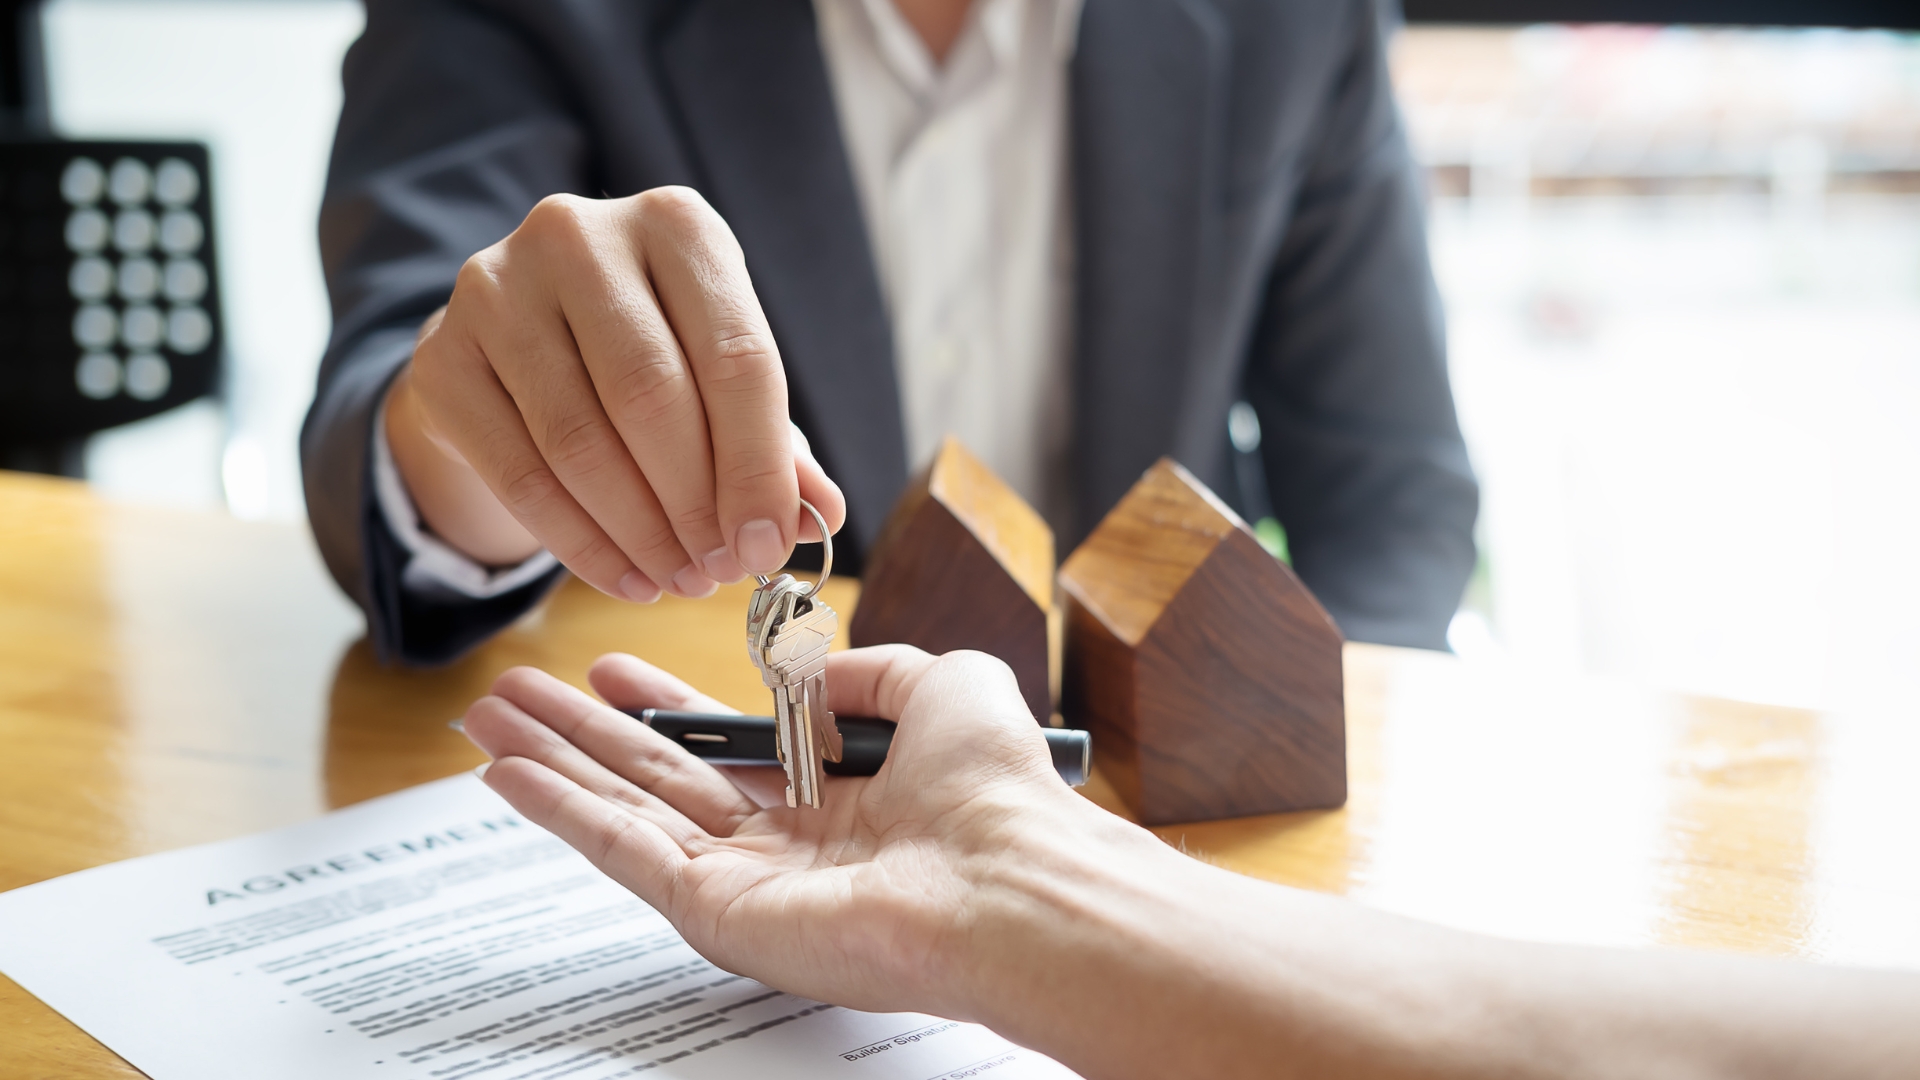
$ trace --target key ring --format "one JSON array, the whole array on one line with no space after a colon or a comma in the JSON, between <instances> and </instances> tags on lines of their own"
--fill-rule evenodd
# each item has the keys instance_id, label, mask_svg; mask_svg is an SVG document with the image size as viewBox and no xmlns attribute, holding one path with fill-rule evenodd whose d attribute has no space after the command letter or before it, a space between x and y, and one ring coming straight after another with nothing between
<instances>
[{"instance_id":1,"label":"key ring","mask_svg":"<svg viewBox=\"0 0 1920 1080\"><path fill-rule=\"evenodd\" d=\"M813 518L823 539L823 564L819 579L802 595L802 599L814 597L826 583L831 574L833 559L833 544L823 516L813 505L803 498L799 503ZM771 581L768 576L755 574L758 585L765 586Z\"/></svg>"}]
</instances>

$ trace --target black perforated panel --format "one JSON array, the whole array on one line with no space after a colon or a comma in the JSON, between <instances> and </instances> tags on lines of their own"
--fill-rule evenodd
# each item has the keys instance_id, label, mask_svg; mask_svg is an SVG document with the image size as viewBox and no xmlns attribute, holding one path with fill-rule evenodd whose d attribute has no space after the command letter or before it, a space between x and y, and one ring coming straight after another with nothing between
<instances>
[{"instance_id":1,"label":"black perforated panel","mask_svg":"<svg viewBox=\"0 0 1920 1080\"><path fill-rule=\"evenodd\" d=\"M216 385L222 342L207 150L196 143L42 141L0 142L0 443L40 442L68 438L141 418L209 393Z\"/></svg>"}]
</instances>

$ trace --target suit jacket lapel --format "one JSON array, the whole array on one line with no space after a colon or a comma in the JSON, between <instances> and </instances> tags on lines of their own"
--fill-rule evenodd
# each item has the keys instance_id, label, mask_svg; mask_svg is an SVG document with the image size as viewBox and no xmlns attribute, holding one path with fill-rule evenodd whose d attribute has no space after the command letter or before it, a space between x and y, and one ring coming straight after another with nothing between
<instances>
[{"instance_id":1,"label":"suit jacket lapel","mask_svg":"<svg viewBox=\"0 0 1920 1080\"><path fill-rule=\"evenodd\" d=\"M729 222L739 240L789 373L796 417L810 434L815 452L849 498L849 526L861 552L870 546L905 481L905 444L888 322L817 36L812 6L804 0L701 0L662 38L661 68L693 151L703 193Z\"/></svg>"},{"instance_id":2,"label":"suit jacket lapel","mask_svg":"<svg viewBox=\"0 0 1920 1080\"><path fill-rule=\"evenodd\" d=\"M1203 337L1197 316L1213 284L1208 276L1215 223L1229 44L1225 25L1204 0L1086 0L1070 77L1076 245L1075 518L1062 550L1076 544L1161 453L1191 456L1179 421Z\"/></svg>"}]
</instances>

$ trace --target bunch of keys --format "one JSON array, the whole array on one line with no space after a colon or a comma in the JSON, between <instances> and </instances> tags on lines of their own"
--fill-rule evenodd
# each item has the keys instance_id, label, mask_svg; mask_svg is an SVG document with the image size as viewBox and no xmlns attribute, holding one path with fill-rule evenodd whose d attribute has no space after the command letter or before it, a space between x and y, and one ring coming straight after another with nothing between
<instances>
[{"instance_id":1,"label":"bunch of keys","mask_svg":"<svg viewBox=\"0 0 1920 1080\"><path fill-rule=\"evenodd\" d=\"M842 760L841 736L827 700L826 657L837 630L837 614L818 597L832 570L832 542L821 513L804 499L801 504L818 524L825 549L819 582L810 585L784 573L772 579L756 575L759 584L750 601L747 624L748 653L773 694L777 755L787 775L786 805L822 808L823 762Z\"/></svg>"}]
</instances>

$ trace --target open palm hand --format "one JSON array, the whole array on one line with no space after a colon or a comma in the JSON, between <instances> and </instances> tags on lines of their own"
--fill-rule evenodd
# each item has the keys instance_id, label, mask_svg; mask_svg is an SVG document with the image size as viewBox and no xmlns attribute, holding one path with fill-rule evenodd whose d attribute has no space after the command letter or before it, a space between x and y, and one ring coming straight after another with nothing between
<instances>
[{"instance_id":1,"label":"open palm hand","mask_svg":"<svg viewBox=\"0 0 1920 1080\"><path fill-rule=\"evenodd\" d=\"M824 810L786 808L778 769L718 769L648 727L542 672L524 667L507 672L465 715L466 733L495 759L484 780L520 811L582 852L607 874L661 911L698 952L722 967L800 995L870 1010L963 1011L949 957L962 955L972 897L1024 830L1081 801L1058 779L1009 669L981 653L953 653L937 658L903 645L835 653L828 663L830 701L841 714L878 716L899 723L886 764L871 778L828 778ZM595 662L589 681L606 702L622 707L732 712L678 679L631 656L614 653Z\"/></svg>"}]
</instances>

